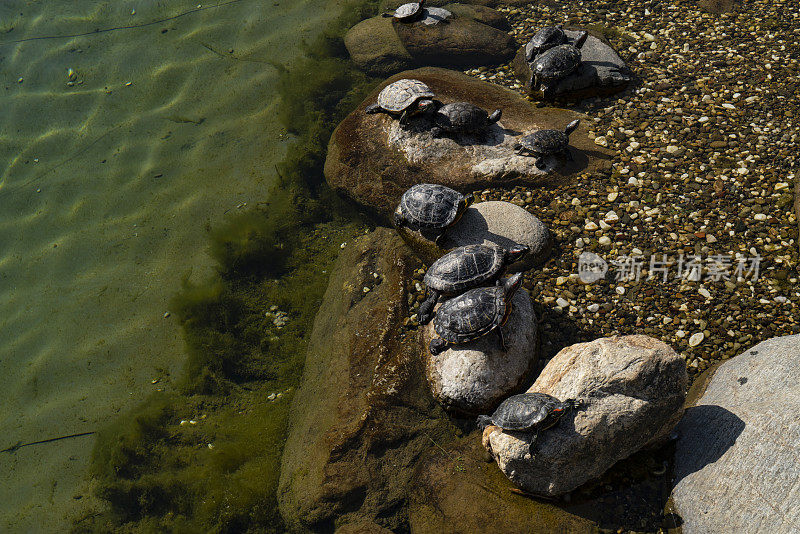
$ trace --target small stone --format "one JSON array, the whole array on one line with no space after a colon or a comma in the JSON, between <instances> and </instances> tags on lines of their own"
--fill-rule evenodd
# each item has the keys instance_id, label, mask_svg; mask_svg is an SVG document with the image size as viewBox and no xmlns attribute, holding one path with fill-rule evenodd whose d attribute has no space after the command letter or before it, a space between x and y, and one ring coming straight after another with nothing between
<instances>
[{"instance_id":1,"label":"small stone","mask_svg":"<svg viewBox=\"0 0 800 534\"><path fill-rule=\"evenodd\" d=\"M607 246L611 244L611 239L607 236L601 236L598 241L601 246Z\"/></svg>"},{"instance_id":2,"label":"small stone","mask_svg":"<svg viewBox=\"0 0 800 534\"><path fill-rule=\"evenodd\" d=\"M698 332L690 336L688 343L690 347L694 347L699 345L703 341L705 336L702 332Z\"/></svg>"},{"instance_id":3,"label":"small stone","mask_svg":"<svg viewBox=\"0 0 800 534\"><path fill-rule=\"evenodd\" d=\"M598 312L600 308L599 304L595 303L588 305L587 307L587 311L594 313Z\"/></svg>"},{"instance_id":4,"label":"small stone","mask_svg":"<svg viewBox=\"0 0 800 534\"><path fill-rule=\"evenodd\" d=\"M585 224L584 229L588 231L594 231L598 229L598 225L592 221L590 221Z\"/></svg>"},{"instance_id":5,"label":"small stone","mask_svg":"<svg viewBox=\"0 0 800 534\"><path fill-rule=\"evenodd\" d=\"M613 192L608 194L608 201L611 202L615 201L618 197L618 192Z\"/></svg>"},{"instance_id":6,"label":"small stone","mask_svg":"<svg viewBox=\"0 0 800 534\"><path fill-rule=\"evenodd\" d=\"M706 288L702 287L698 289L698 293L704 297L704 298L709 299L711 298L711 294L710 293Z\"/></svg>"}]
</instances>

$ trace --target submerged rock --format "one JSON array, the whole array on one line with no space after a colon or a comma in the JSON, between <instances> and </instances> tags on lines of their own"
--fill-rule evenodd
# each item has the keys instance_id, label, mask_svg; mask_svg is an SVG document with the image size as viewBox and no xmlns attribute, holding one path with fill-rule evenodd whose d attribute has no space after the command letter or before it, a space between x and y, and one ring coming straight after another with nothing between
<instances>
[{"instance_id":1,"label":"submerged rock","mask_svg":"<svg viewBox=\"0 0 800 534\"><path fill-rule=\"evenodd\" d=\"M648 336L634 335L599 339L592 342L576 344L561 351L549 362L529 391L547 393L559 399L580 399L585 403L582 408L563 417L557 425L539 433L532 458L528 448L533 434L525 432L504 432L496 426L488 426L484 434L484 443L500 468L513 483L526 492L547 496L555 496L568 492L601 475L618 461L627 457L646 446L663 440L681 416L688 378L684 360L667 345Z\"/></svg>"},{"instance_id":2,"label":"submerged rock","mask_svg":"<svg viewBox=\"0 0 800 534\"><path fill-rule=\"evenodd\" d=\"M624 90L633 78L632 73L624 61L606 40L590 34L581 49L581 64L576 71L553 85L553 95L555 99L571 100L608 95ZM532 75L531 64L526 59L526 46L522 46L518 52L512 64L516 77L523 83L525 88L535 97L542 97L541 92L531 88ZM564 31L572 43L582 32L571 30Z\"/></svg>"},{"instance_id":3,"label":"submerged rock","mask_svg":"<svg viewBox=\"0 0 800 534\"><path fill-rule=\"evenodd\" d=\"M572 514L552 504L531 499L511 492L508 482L494 466L484 460L485 453L473 434L451 447L444 449L434 448L423 457L412 481L408 509L408 519L411 533L479 533L483 532L552 534L559 533L597 533L596 523Z\"/></svg>"},{"instance_id":4,"label":"submerged rock","mask_svg":"<svg viewBox=\"0 0 800 534\"><path fill-rule=\"evenodd\" d=\"M331 276L330 283L316 318L309 345L302 384L294 397L289 419L290 427L283 455L278 496L280 511L292 531L306 529L331 530L334 523L374 521L381 516L380 526L393 530L398 527L397 508L405 499L414 464L419 455L432 446L430 438L444 442L452 429L441 410L427 391L419 338L416 332L404 333L402 325L408 316L407 285L417 265L393 230L380 228L344 248Z\"/></svg>"},{"instance_id":5,"label":"submerged rock","mask_svg":"<svg viewBox=\"0 0 800 534\"><path fill-rule=\"evenodd\" d=\"M513 149L517 138L528 131L547 128L563 128L571 121L582 116L572 111L554 108L535 108L517 93L491 83L481 81L458 72L436 68L423 68L394 75L380 85L360 106L340 123L332 135L325 165L325 176L333 188L388 219L403 192L412 185L423 182L438 183L466 192L488 186L543 185L585 170L608 166L606 152L588 139L586 127L583 123L570 137L571 152L574 160L549 173L536 168L535 158L517 155ZM502 108L503 115L500 122L491 126L485 136L457 135L434 139L429 131L433 121L425 117L415 117L407 128L401 127L397 121L383 114L368 115L363 112L366 106L375 102L377 95L383 87L401 78L413 78L425 82L443 103L468 101L490 112Z\"/></svg>"},{"instance_id":6,"label":"submerged rock","mask_svg":"<svg viewBox=\"0 0 800 534\"><path fill-rule=\"evenodd\" d=\"M391 18L379 16L364 20L349 30L344 38L345 45L353 61L359 68L372 75L387 75L406 69L429 65L444 66L479 66L503 63L513 57L516 43L502 28L508 25L507 20L498 12L485 7L464 8L460 3L443 7L426 6L421 19L413 23L394 22Z\"/></svg>"},{"instance_id":7,"label":"submerged rock","mask_svg":"<svg viewBox=\"0 0 800 534\"><path fill-rule=\"evenodd\" d=\"M521 288L512 299L514 308L506 324L502 326L508 351L502 351L497 332L492 332L472 342L454 345L436 356L427 354L427 377L434 397L447 409L472 415L476 415L490 410L515 390L527 379L537 360L538 351L537 342L538 323L528 292ZM425 327L423 339L425 348L436 335L432 322Z\"/></svg>"},{"instance_id":8,"label":"submerged rock","mask_svg":"<svg viewBox=\"0 0 800 534\"><path fill-rule=\"evenodd\" d=\"M800 334L771 339L761 343L719 366L711 378L704 393L694 406L688 408L677 428L679 438L676 446L672 498L675 510L683 522L682 529L687 534L715 532L754 532L787 533L800 531L800 371Z\"/></svg>"}]
</instances>

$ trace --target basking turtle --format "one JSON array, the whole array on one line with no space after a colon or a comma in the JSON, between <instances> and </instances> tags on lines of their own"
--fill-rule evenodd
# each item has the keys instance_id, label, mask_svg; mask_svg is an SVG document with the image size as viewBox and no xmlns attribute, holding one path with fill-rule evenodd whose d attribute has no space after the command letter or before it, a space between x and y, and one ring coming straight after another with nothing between
<instances>
[{"instance_id":1,"label":"basking turtle","mask_svg":"<svg viewBox=\"0 0 800 534\"><path fill-rule=\"evenodd\" d=\"M581 63L581 49L589 34L584 31L573 44L562 44L549 49L537 57L531 65L532 75L531 86L535 89L541 90L544 96L550 97L554 84L576 71Z\"/></svg>"},{"instance_id":2,"label":"basking turtle","mask_svg":"<svg viewBox=\"0 0 800 534\"><path fill-rule=\"evenodd\" d=\"M537 157L536 166L541 169L545 169L546 165L543 160L544 157L549 156L561 155L567 159L574 160L569 150L569 135L576 130L580 123L580 119L576 119L568 124L563 132L558 130L538 130L521 138L515 148L516 152L521 155L527 155Z\"/></svg>"},{"instance_id":3,"label":"basking turtle","mask_svg":"<svg viewBox=\"0 0 800 534\"><path fill-rule=\"evenodd\" d=\"M381 15L384 17L391 17L400 22L408 23L413 22L421 18L424 13L423 7L425 0L421 0L418 2L406 3L401 5L393 12L386 12Z\"/></svg>"},{"instance_id":4,"label":"basking turtle","mask_svg":"<svg viewBox=\"0 0 800 534\"><path fill-rule=\"evenodd\" d=\"M502 111L497 109L490 116L484 109L467 102L458 102L447 104L439 108L433 116L436 125L431 130L433 137L439 137L444 133L471 133L473 134L485 131L488 126L497 122L502 117Z\"/></svg>"},{"instance_id":5,"label":"basking turtle","mask_svg":"<svg viewBox=\"0 0 800 534\"><path fill-rule=\"evenodd\" d=\"M495 244L484 245L480 244L459 247L449 252L433 263L426 273L424 280L427 287L427 298L420 306L418 314L420 324L427 324L431 319L434 306L442 295L455 295L472 288L493 284L498 280L507 266L519 260L530 250L527 245L517 245L507 250Z\"/></svg>"},{"instance_id":6,"label":"basking turtle","mask_svg":"<svg viewBox=\"0 0 800 534\"><path fill-rule=\"evenodd\" d=\"M572 399L568 399L563 402L548 394L535 392L515 395L504 400L491 416L482 415L478 417L477 422L482 429L491 424L497 426L504 430L517 431L534 431L529 447L529 451L533 457L533 447L537 440L539 432L555 425L561 417L573 409L579 408L582 402Z\"/></svg>"},{"instance_id":7,"label":"basking turtle","mask_svg":"<svg viewBox=\"0 0 800 534\"><path fill-rule=\"evenodd\" d=\"M417 184L408 189L402 196L394 215L394 224L398 229L404 226L414 230L418 230L423 236L439 245L446 229L456 223L466 209L475 200L472 194L465 196L458 192L445 186L434 184Z\"/></svg>"},{"instance_id":8,"label":"basking turtle","mask_svg":"<svg viewBox=\"0 0 800 534\"><path fill-rule=\"evenodd\" d=\"M535 57L556 46L567 43L568 39L561 25L544 27L538 31L527 44L525 48L526 57L526 61L531 62Z\"/></svg>"},{"instance_id":9,"label":"basking turtle","mask_svg":"<svg viewBox=\"0 0 800 534\"><path fill-rule=\"evenodd\" d=\"M364 111L369 114L378 113L385 113L399 118L401 124L407 123L409 118L416 114L435 110L436 105L433 100L434 94L428 86L419 80L409 79L402 79L386 86L379 94L376 103L369 106Z\"/></svg>"},{"instance_id":10,"label":"basking turtle","mask_svg":"<svg viewBox=\"0 0 800 534\"><path fill-rule=\"evenodd\" d=\"M497 286L473 289L445 302L438 310L433 323L435 332L439 337L432 340L429 345L431 355L437 355L446 349L449 344L465 343L479 338L493 331L497 331L503 351L507 350L501 326L508 320L513 308L511 300L522 282L522 273L516 273Z\"/></svg>"}]
</instances>

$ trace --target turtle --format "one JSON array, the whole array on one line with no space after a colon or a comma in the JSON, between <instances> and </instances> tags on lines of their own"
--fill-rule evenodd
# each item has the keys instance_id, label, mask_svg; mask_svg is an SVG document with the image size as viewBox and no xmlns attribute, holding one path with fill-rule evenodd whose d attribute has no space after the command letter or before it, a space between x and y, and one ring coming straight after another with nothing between
<instances>
[{"instance_id":1,"label":"turtle","mask_svg":"<svg viewBox=\"0 0 800 534\"><path fill-rule=\"evenodd\" d=\"M384 17L392 17L397 21L406 23L413 22L421 18L424 13L423 7L425 0L419 0L421 1L402 4L393 12L386 12L381 15Z\"/></svg>"},{"instance_id":2,"label":"turtle","mask_svg":"<svg viewBox=\"0 0 800 534\"><path fill-rule=\"evenodd\" d=\"M545 27L539 30L532 38L525 47L526 61L531 62L535 57L556 46L567 43L568 39L561 25Z\"/></svg>"},{"instance_id":3,"label":"turtle","mask_svg":"<svg viewBox=\"0 0 800 534\"><path fill-rule=\"evenodd\" d=\"M394 215L393 222L397 228L407 227L413 230L417 230L425 237L433 241L440 246L446 229L456 223L469 205L475 200L472 194L466 196L448 187L436 184L417 184L408 189L402 196Z\"/></svg>"},{"instance_id":4,"label":"turtle","mask_svg":"<svg viewBox=\"0 0 800 534\"><path fill-rule=\"evenodd\" d=\"M432 264L425 274L424 281L427 287L426 299L421 305L418 312L419 324L426 325L432 318L432 310L442 295L456 295L469 289L496 283L504 271L505 267L519 260L529 252L530 248L525 245L516 245L508 249L491 243L489 244L474 244L459 247L447 253Z\"/></svg>"},{"instance_id":5,"label":"turtle","mask_svg":"<svg viewBox=\"0 0 800 534\"><path fill-rule=\"evenodd\" d=\"M499 426L502 430L534 432L529 446L529 452L533 457L533 449L540 431L545 430L555 425L566 413L581 406L583 402L573 399L559 401L556 397L543 393L535 392L514 395L504 400L491 416L480 415L477 420L479 427L484 428L490 425Z\"/></svg>"},{"instance_id":6,"label":"turtle","mask_svg":"<svg viewBox=\"0 0 800 534\"><path fill-rule=\"evenodd\" d=\"M477 133L482 132L492 124L496 123L502 117L502 112L499 108L490 115L483 109L468 102L456 102L440 106L433 116L435 125L431 130L433 137L439 137L444 133Z\"/></svg>"},{"instance_id":7,"label":"turtle","mask_svg":"<svg viewBox=\"0 0 800 534\"><path fill-rule=\"evenodd\" d=\"M369 114L378 113L385 113L399 118L401 124L406 124L411 116L435 110L436 105L433 99L435 95L428 86L419 80L409 79L401 79L386 86L378 95L377 102L369 106L364 111Z\"/></svg>"},{"instance_id":8,"label":"turtle","mask_svg":"<svg viewBox=\"0 0 800 534\"><path fill-rule=\"evenodd\" d=\"M581 49L589 34L585 31L571 44L562 44L549 49L537 57L531 65L532 76L531 85L534 89L541 90L545 97L550 97L554 84L577 70L581 63Z\"/></svg>"},{"instance_id":9,"label":"turtle","mask_svg":"<svg viewBox=\"0 0 800 534\"><path fill-rule=\"evenodd\" d=\"M429 345L430 353L435 356L447 349L449 344L456 344L472 341L497 330L502 350L507 350L502 330L512 311L512 298L522 283L523 273L516 273L495 286L472 289L459 296L445 302L438 310L433 321L434 330L439 337L434 338Z\"/></svg>"},{"instance_id":10,"label":"turtle","mask_svg":"<svg viewBox=\"0 0 800 534\"><path fill-rule=\"evenodd\" d=\"M528 155L536 157L536 166L540 169L545 169L546 165L542 158L549 156L560 155L569 160L574 160L569 150L569 135L576 130L580 123L579 118L569 123L563 131L547 129L535 131L519 139L518 143L515 147L515 151L521 155Z\"/></svg>"}]
</instances>

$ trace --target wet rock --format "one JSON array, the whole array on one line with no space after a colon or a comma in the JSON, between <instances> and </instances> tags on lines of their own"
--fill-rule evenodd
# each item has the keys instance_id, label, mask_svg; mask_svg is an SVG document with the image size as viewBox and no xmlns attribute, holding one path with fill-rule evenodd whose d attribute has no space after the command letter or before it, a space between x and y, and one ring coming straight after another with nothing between
<instances>
[{"instance_id":1,"label":"wet rock","mask_svg":"<svg viewBox=\"0 0 800 534\"><path fill-rule=\"evenodd\" d=\"M530 4L529 0L470 0L469 4L479 6L493 7L506 6L518 6ZM384 0L380 5L382 11L392 11L402 4L407 3L407 0ZM450 5L459 5L457 4L450 4L451 0L427 0L425 5L429 7L433 6L440 7Z\"/></svg>"},{"instance_id":2,"label":"wet rock","mask_svg":"<svg viewBox=\"0 0 800 534\"><path fill-rule=\"evenodd\" d=\"M537 360L537 333L538 323L527 291L520 289L512 299L514 308L506 324L502 326L508 351L502 351L497 333L493 332L472 342L456 345L435 356L427 354L427 377L434 397L447 409L472 415L476 415L491 410L527 379ZM423 339L425 348L436 335L431 321L425 328Z\"/></svg>"},{"instance_id":3,"label":"wet rock","mask_svg":"<svg viewBox=\"0 0 800 534\"><path fill-rule=\"evenodd\" d=\"M420 454L432 446L431 439L444 443L452 430L442 410L430 395L425 381L420 339L416 333L403 333L402 323L408 315L407 286L417 265L393 229L380 228L344 248L331 276L329 285L314 324L301 386L294 396L289 420L290 428L282 459L278 497L280 510L291 531L310 529L329 531L336 524L379 520L380 526L393 530L401 526L398 511L405 500L414 465ZM373 288L365 293L363 287Z\"/></svg>"},{"instance_id":4,"label":"wet rock","mask_svg":"<svg viewBox=\"0 0 800 534\"><path fill-rule=\"evenodd\" d=\"M599 339L592 342L576 344L561 351L549 362L529 391L547 393L560 399L575 398L584 400L586 406L563 417L556 426L540 433L532 458L528 449L532 434L525 432L504 432L496 427L488 427L484 436L487 447L501 469L512 482L525 491L538 495L555 496L568 492L601 475L618 461L627 457L646 446L663 440L681 416L688 378L685 363L668 345L647 336L634 335Z\"/></svg>"},{"instance_id":5,"label":"wet rock","mask_svg":"<svg viewBox=\"0 0 800 534\"><path fill-rule=\"evenodd\" d=\"M552 248L553 241L551 233L539 219L523 208L512 203L501 201L488 201L474 204L467 209L457 223L446 232L442 248L425 238L418 232L404 228L397 229L401 236L418 257L428 266L448 251L454 248L471 244L496 244L508 249L519 244L527 245L531 251L520 260L508 266L505 271L511 273L529 269L546 261Z\"/></svg>"},{"instance_id":6,"label":"wet rock","mask_svg":"<svg viewBox=\"0 0 800 534\"><path fill-rule=\"evenodd\" d=\"M573 100L598 96L610 95L625 89L632 79L632 72L618 54L604 38L590 34L581 50L582 56L582 62L578 70L553 85L554 99ZM533 96L540 98L542 92L533 90L531 86L532 73L530 64L525 58L525 46L522 46L515 57L512 66L516 76ZM579 36L581 31L565 30L566 35L572 40Z\"/></svg>"},{"instance_id":7,"label":"wet rock","mask_svg":"<svg viewBox=\"0 0 800 534\"><path fill-rule=\"evenodd\" d=\"M512 150L517 138L528 131L544 128L563 128L571 121L582 116L572 111L554 108L535 108L517 93L494 84L481 81L458 72L436 68L423 68L401 73L386 80L353 112L338 125L332 136L325 165L325 176L333 188L386 218L393 212L403 192L412 185L423 182L439 183L466 192L487 186L495 187L516 184L541 185L564 179L579 172L608 166L605 151L588 139L584 123L570 136L571 152L575 161L568 162L553 172L545 173L535 167L534 158L519 156ZM374 102L383 87L401 78L414 78L425 82L442 102L469 101L487 110L502 109L503 115L501 122L491 126L485 137L458 136L433 139L429 132L430 120L424 117L413 118L407 129L401 128L397 121L384 114L365 115L364 108Z\"/></svg>"},{"instance_id":8,"label":"wet rock","mask_svg":"<svg viewBox=\"0 0 800 534\"><path fill-rule=\"evenodd\" d=\"M406 69L429 65L442 66L477 66L499 64L513 58L516 42L502 28L509 26L507 20L498 12L486 7L476 6L472 8L459 4L442 8L429 6L420 20L410 24L397 22L391 18L379 16L364 20L349 30L343 39L353 62L361 69L373 75L387 75ZM437 22L446 18L447 23Z\"/></svg>"},{"instance_id":9,"label":"wet rock","mask_svg":"<svg viewBox=\"0 0 800 534\"><path fill-rule=\"evenodd\" d=\"M475 435L470 435L454 446L443 450L434 447L421 461L412 481L412 492L409 499L408 514L409 525L411 533L471 533L486 532L509 533L597 533L597 524L569 513L552 504L539 501L512 493L509 482L494 466L483 459L484 453Z\"/></svg>"},{"instance_id":10,"label":"wet rock","mask_svg":"<svg viewBox=\"0 0 800 534\"><path fill-rule=\"evenodd\" d=\"M770 339L725 362L716 369L700 399L687 410L677 429L679 437L676 447L672 499L677 513L683 521L683 532L688 534L712 532L756 532L787 533L800 531L800 465L797 460L800 453L800 334Z\"/></svg>"}]
</instances>

